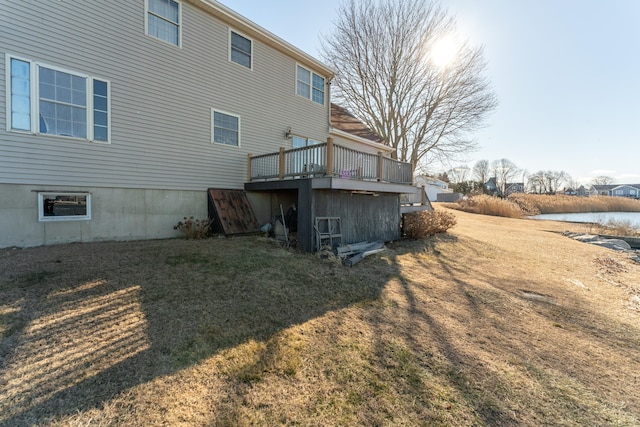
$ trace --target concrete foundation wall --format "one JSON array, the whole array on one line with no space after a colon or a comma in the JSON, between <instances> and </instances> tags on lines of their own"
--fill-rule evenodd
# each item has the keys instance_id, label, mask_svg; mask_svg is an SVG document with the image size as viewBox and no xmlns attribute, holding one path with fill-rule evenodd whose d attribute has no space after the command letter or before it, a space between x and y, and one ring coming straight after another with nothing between
<instances>
[{"instance_id":1,"label":"concrete foundation wall","mask_svg":"<svg viewBox=\"0 0 640 427\"><path fill-rule=\"evenodd\" d=\"M207 192L201 191L106 188L4 184L0 184L0 248L16 246L25 247L65 243L116 240L139 240L177 237L181 234L172 227L185 217L207 218ZM91 208L92 214L90 220L80 220L40 222L38 212L38 195L39 191L54 192L86 192L91 194Z\"/></svg>"}]
</instances>

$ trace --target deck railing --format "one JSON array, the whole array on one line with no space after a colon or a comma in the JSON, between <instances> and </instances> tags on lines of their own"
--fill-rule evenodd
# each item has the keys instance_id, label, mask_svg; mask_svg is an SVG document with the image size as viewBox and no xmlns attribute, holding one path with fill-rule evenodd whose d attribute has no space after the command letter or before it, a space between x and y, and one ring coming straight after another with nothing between
<instances>
[{"instance_id":1,"label":"deck railing","mask_svg":"<svg viewBox=\"0 0 640 427\"><path fill-rule=\"evenodd\" d=\"M413 169L411 164L384 157L381 152L374 154L359 151L336 144L329 138L327 142L300 148L286 150L282 147L279 152L259 155L248 155L248 181L323 176L332 176L349 179L378 181L412 185Z\"/></svg>"}]
</instances>

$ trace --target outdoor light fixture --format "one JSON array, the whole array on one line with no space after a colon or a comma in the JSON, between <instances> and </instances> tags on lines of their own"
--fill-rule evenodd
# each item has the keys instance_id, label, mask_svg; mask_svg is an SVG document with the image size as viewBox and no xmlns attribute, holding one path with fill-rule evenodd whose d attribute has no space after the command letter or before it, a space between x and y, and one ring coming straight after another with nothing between
<instances>
[{"instance_id":1,"label":"outdoor light fixture","mask_svg":"<svg viewBox=\"0 0 640 427\"><path fill-rule=\"evenodd\" d=\"M291 127L289 126L285 132L285 139L292 139Z\"/></svg>"}]
</instances>

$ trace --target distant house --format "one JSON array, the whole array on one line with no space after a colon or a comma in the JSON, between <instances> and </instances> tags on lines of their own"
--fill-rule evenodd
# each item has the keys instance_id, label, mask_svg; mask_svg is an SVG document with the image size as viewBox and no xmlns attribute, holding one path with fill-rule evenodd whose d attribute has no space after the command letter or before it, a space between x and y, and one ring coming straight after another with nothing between
<instances>
[{"instance_id":1,"label":"distant house","mask_svg":"<svg viewBox=\"0 0 640 427\"><path fill-rule=\"evenodd\" d=\"M436 178L425 175L419 175L414 178L414 183L418 186L424 187L428 198L432 201L439 201L439 199L446 199L446 201L453 201L459 199L459 197L452 196L454 195L453 189L449 188L449 184ZM452 198L455 200L450 200Z\"/></svg>"},{"instance_id":2,"label":"distant house","mask_svg":"<svg viewBox=\"0 0 640 427\"><path fill-rule=\"evenodd\" d=\"M507 183L505 194L505 196L516 193L524 193L525 189L525 187L524 183Z\"/></svg>"},{"instance_id":3,"label":"distant house","mask_svg":"<svg viewBox=\"0 0 640 427\"><path fill-rule=\"evenodd\" d=\"M592 185L589 190L589 195L591 196L595 196L602 195L607 196L611 195L610 191L618 185L614 185L608 184L606 185Z\"/></svg>"},{"instance_id":4,"label":"distant house","mask_svg":"<svg viewBox=\"0 0 640 427\"><path fill-rule=\"evenodd\" d=\"M618 197L624 197L637 199L640 198L640 184L636 184L632 185L624 184L626 185L619 185L615 187L610 190L611 196Z\"/></svg>"},{"instance_id":5,"label":"distant house","mask_svg":"<svg viewBox=\"0 0 640 427\"><path fill-rule=\"evenodd\" d=\"M592 185L589 190L589 195L593 196L602 195L616 197L624 197L629 198L640 199L640 184L611 184L609 185Z\"/></svg>"},{"instance_id":6,"label":"distant house","mask_svg":"<svg viewBox=\"0 0 640 427\"><path fill-rule=\"evenodd\" d=\"M506 183L504 195L502 191L498 186L495 177L488 180L485 184L485 188L488 194L495 195L501 197L506 197L511 194L518 193L523 193L525 188L524 183Z\"/></svg>"},{"instance_id":7,"label":"distant house","mask_svg":"<svg viewBox=\"0 0 640 427\"><path fill-rule=\"evenodd\" d=\"M501 193L497 185L496 178L494 177L492 178L491 178L484 184L486 192L491 195L500 195Z\"/></svg>"},{"instance_id":8,"label":"distant house","mask_svg":"<svg viewBox=\"0 0 640 427\"><path fill-rule=\"evenodd\" d=\"M559 192L561 194L573 196L578 196L583 197L588 195L588 190L583 186L585 185L579 185L581 186L576 189L572 188L573 187L566 188Z\"/></svg>"}]
</instances>

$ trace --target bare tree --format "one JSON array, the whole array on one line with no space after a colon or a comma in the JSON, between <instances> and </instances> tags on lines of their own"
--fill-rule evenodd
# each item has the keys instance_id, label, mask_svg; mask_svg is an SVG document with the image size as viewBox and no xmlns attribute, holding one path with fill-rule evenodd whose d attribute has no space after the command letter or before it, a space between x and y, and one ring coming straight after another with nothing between
<instances>
[{"instance_id":1,"label":"bare tree","mask_svg":"<svg viewBox=\"0 0 640 427\"><path fill-rule=\"evenodd\" d=\"M469 171L470 173L469 167L464 165L460 165L452 168L447 171L447 174L451 184L458 184L467 181L469 178Z\"/></svg>"},{"instance_id":2,"label":"bare tree","mask_svg":"<svg viewBox=\"0 0 640 427\"><path fill-rule=\"evenodd\" d=\"M455 33L455 23L440 7L425 0L390 0L366 1L348 0L339 8L334 30L321 41L324 60L336 71L334 93L336 101L350 110L369 127L382 137L386 144L395 149L394 157L400 160L426 165L436 161L451 161L476 148L476 143L468 134L481 127L485 116L496 107L497 101L484 74L486 64L482 48L472 48L466 42L455 48L455 56L447 66L439 66L434 59L434 45Z\"/></svg>"},{"instance_id":3,"label":"bare tree","mask_svg":"<svg viewBox=\"0 0 640 427\"><path fill-rule=\"evenodd\" d=\"M602 175L603 176L598 176L592 179L592 184L595 185L610 185L614 183L615 179L611 177Z\"/></svg>"},{"instance_id":4,"label":"bare tree","mask_svg":"<svg viewBox=\"0 0 640 427\"><path fill-rule=\"evenodd\" d=\"M540 194L546 194L547 190L546 183L543 171L539 171L529 176L529 187L532 192Z\"/></svg>"},{"instance_id":5,"label":"bare tree","mask_svg":"<svg viewBox=\"0 0 640 427\"><path fill-rule=\"evenodd\" d=\"M546 171L546 177L548 189L549 194L554 194L560 189L561 185L569 181L570 177L566 172L562 171Z\"/></svg>"},{"instance_id":6,"label":"bare tree","mask_svg":"<svg viewBox=\"0 0 640 427\"><path fill-rule=\"evenodd\" d=\"M491 165L491 171L496 180L496 184L499 194L504 196L506 195L508 186L512 183L514 178L519 174L520 170L513 162L504 158L502 159L493 161Z\"/></svg>"},{"instance_id":7,"label":"bare tree","mask_svg":"<svg viewBox=\"0 0 640 427\"><path fill-rule=\"evenodd\" d=\"M478 160L473 167L473 176L479 183L483 185L489 180L490 176L490 166L488 160Z\"/></svg>"},{"instance_id":8,"label":"bare tree","mask_svg":"<svg viewBox=\"0 0 640 427\"><path fill-rule=\"evenodd\" d=\"M563 184L568 184L571 180L570 175L563 171L557 171L548 170L544 171L539 171L529 176L529 185L532 190L533 191L540 194L555 194Z\"/></svg>"}]
</instances>

